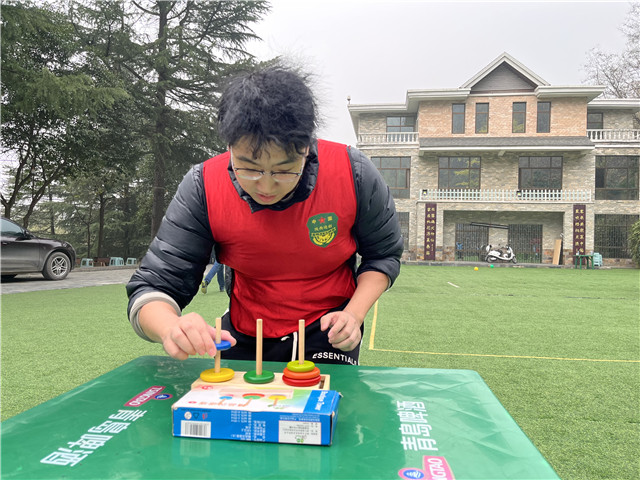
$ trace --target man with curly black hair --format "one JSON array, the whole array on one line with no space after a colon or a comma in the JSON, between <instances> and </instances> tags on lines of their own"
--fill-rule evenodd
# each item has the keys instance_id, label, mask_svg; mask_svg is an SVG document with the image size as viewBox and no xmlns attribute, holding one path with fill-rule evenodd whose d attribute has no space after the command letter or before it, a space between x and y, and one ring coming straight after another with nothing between
<instances>
[{"instance_id":1,"label":"man with curly black hair","mask_svg":"<svg viewBox=\"0 0 640 480\"><path fill-rule=\"evenodd\" d=\"M136 333L149 341L161 342L168 355L181 360L191 355L215 355L215 329L198 313L180 314L197 292L213 247L218 260L230 269L229 308L223 317L222 337L233 345L224 358L255 359L256 318L264 319L263 359L270 361L290 361L296 358L298 319L305 319L305 359L322 363L358 364L365 315L383 292L391 286L399 273L402 239L392 196L378 171L362 153L349 146L315 139L318 106L303 76L283 67L271 67L232 79L221 97L218 122L220 136L228 144L228 151L192 168L184 178L168 208L160 228L140 266L126 287L129 295L129 318ZM361 255L362 262L356 266L356 254Z\"/></svg>"}]
</instances>

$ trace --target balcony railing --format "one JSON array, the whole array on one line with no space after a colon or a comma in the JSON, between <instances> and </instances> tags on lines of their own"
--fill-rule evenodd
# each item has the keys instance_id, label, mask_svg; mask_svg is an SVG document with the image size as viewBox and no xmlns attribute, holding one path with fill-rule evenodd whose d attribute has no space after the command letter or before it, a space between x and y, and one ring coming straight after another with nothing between
<instances>
[{"instance_id":1,"label":"balcony railing","mask_svg":"<svg viewBox=\"0 0 640 480\"><path fill-rule=\"evenodd\" d=\"M594 142L640 142L640 129L588 129L587 132L589 139Z\"/></svg>"},{"instance_id":2,"label":"balcony railing","mask_svg":"<svg viewBox=\"0 0 640 480\"><path fill-rule=\"evenodd\" d=\"M490 189L472 190L474 189L428 189L421 192L420 200L426 201L445 202L500 202L511 203L524 202L529 203L533 202L538 203L561 203L592 202L592 192L588 190L512 190Z\"/></svg>"},{"instance_id":3,"label":"balcony railing","mask_svg":"<svg viewBox=\"0 0 640 480\"><path fill-rule=\"evenodd\" d=\"M391 133L369 134L358 134L358 145L369 144L418 144L418 132L403 132L401 133Z\"/></svg>"},{"instance_id":4,"label":"balcony railing","mask_svg":"<svg viewBox=\"0 0 640 480\"><path fill-rule=\"evenodd\" d=\"M404 132L402 133L392 133L358 134L358 145L401 144L418 144L418 132ZM640 142L640 129L588 129L587 134L590 140L594 142L619 142L623 143L632 142Z\"/></svg>"}]
</instances>

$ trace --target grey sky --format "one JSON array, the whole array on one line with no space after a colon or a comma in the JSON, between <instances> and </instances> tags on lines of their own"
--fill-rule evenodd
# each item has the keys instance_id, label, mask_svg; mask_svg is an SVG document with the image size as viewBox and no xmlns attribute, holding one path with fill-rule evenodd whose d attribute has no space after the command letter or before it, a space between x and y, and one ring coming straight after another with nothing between
<instances>
[{"instance_id":1,"label":"grey sky","mask_svg":"<svg viewBox=\"0 0 640 480\"><path fill-rule=\"evenodd\" d=\"M387 0L271 0L272 10L254 29L264 42L252 44L250 50L261 59L282 55L306 66L319 77L316 89L326 123L319 132L321 138L352 144L356 141L346 105L349 94L352 104L381 103L404 103L407 89L456 88L463 84L501 54L507 52L535 73L553 85L578 85L584 83L587 52L595 47L614 54L624 50L625 38L620 29L630 8L630 2L520 2L446 2Z\"/></svg>"}]
</instances>

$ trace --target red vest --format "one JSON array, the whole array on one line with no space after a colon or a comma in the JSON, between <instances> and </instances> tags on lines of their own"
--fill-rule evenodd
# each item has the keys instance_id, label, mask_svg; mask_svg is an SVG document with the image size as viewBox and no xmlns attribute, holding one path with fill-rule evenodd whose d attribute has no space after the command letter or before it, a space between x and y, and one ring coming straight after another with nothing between
<instances>
[{"instance_id":1,"label":"red vest","mask_svg":"<svg viewBox=\"0 0 640 480\"><path fill-rule=\"evenodd\" d=\"M318 145L318 157L319 165L316 185L309 198L281 211L265 209L252 213L247 202L240 198L228 174L229 152L205 161L203 172L210 227L217 246L218 261L235 269L235 279L230 305L230 314L234 325L242 334L255 335L255 318L263 318L264 337L281 337L297 330L298 319L305 319L308 324L350 299L355 289L353 273L346 261L357 251L352 231L356 215L356 202L354 182L346 145L319 140Z\"/></svg>"}]
</instances>

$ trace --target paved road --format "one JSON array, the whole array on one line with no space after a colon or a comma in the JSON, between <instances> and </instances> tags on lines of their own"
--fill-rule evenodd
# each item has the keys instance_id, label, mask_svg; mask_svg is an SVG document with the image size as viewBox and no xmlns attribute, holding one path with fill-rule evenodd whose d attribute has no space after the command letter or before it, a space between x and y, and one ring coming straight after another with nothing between
<instances>
[{"instance_id":1,"label":"paved road","mask_svg":"<svg viewBox=\"0 0 640 480\"><path fill-rule=\"evenodd\" d=\"M86 268L73 269L65 280L55 281L45 280L41 274L31 274L19 275L12 279L2 281L0 288L2 294L20 293L43 290L50 290L114 284L126 284L136 269L133 267L120 267Z\"/></svg>"}]
</instances>

